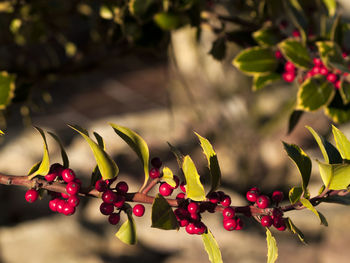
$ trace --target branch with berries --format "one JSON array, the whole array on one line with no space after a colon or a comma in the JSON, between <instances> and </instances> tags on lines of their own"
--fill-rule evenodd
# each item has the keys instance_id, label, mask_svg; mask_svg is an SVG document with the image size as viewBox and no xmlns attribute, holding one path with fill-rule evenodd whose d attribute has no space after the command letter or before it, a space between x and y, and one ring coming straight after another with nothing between
<instances>
[{"instance_id":1,"label":"branch with berries","mask_svg":"<svg viewBox=\"0 0 350 263\"><path fill-rule=\"evenodd\" d=\"M346 160L350 159L349 152L350 142L340 130L333 126L333 132L336 143L336 147L331 144L317 134L311 127L307 127L314 137L319 146L326 162L318 161L321 177L323 184L318 195L311 198L308 188L311 172L311 160L301 148L295 145L284 143L284 147L288 155L295 163L301 176L301 184L292 188L288 194L289 204L282 204L286 201L282 192L277 190L270 196L264 194L256 187L249 189L246 194L246 198L249 203L245 206L234 206L230 196L219 190L221 179L221 173L216 153L208 140L196 133L208 163L211 180L210 190L206 192L202 184L195 165L189 155L184 156L179 150L169 144L171 150L174 154L179 164L179 176L173 174L172 170L163 164L157 156L149 161L149 150L145 141L135 132L125 127L114 124L110 124L114 130L134 151L138 156L143 164L145 175L145 181L137 192L130 193L127 182L121 181L117 182L118 166L106 152L103 138L94 131L96 141L92 139L87 131L78 126L70 126L84 138L90 147L97 163L91 175L91 183L87 186L83 185L73 170L69 168L69 160L62 144L57 136L52 133L48 132L60 144L63 164L55 163L50 165L48 147L44 130L36 127L43 139L43 159L31 168L28 176L17 176L0 174L0 184L7 185L17 185L29 188L25 195L25 199L30 203L34 202L42 195L46 193L51 196L48 207L53 211L69 216L74 214L79 204L80 198L86 198L90 197L101 198L100 212L108 217L108 222L113 225L117 225L120 221L120 212L127 214L127 220L120 226L116 236L122 241L128 244L136 244L136 227L133 216L139 217L143 216L146 208L143 204L152 204L152 227L168 230L183 228L189 234L202 235L204 246L212 262L222 262L219 247L207 225L202 220L203 214L207 212L212 213L218 212L223 214L223 226L227 231L242 230L245 217L253 218L266 228L268 250L277 251L276 243L269 229L272 226L280 231L288 230L297 235L301 241L305 242L303 234L284 213L293 210L310 209L320 220L321 224L327 225L326 219L315 207L323 202L349 204L350 165ZM268 253L268 261L273 262L277 258L277 254ZM150 191L158 186L158 192L156 196L149 195ZM170 198L173 192L179 190L175 199ZM138 203L132 207L129 203Z\"/></svg>"}]
</instances>

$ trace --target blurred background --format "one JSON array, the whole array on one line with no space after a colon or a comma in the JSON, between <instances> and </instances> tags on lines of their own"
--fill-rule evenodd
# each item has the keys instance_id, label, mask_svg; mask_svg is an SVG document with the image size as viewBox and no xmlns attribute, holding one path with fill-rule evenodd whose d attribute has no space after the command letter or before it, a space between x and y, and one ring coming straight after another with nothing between
<instances>
[{"instance_id":1,"label":"blurred background","mask_svg":"<svg viewBox=\"0 0 350 263\"><path fill-rule=\"evenodd\" d=\"M282 83L254 93L250 90L251 80L237 71L230 63L241 47L234 43L227 44L225 60L219 61L209 54L216 35L204 27L199 38L197 30L189 25L165 34L150 23L138 24L133 20L123 17L125 24L120 26L119 15L122 9L108 9L110 1L65 1L33 1L30 5L24 1L1 1L0 6L0 68L16 75L16 88L13 102L1 113L0 122L6 135L1 137L0 170L4 174L23 175L42 157L42 140L32 125L55 133L64 141L72 168L84 184L88 184L95 161L88 145L66 124L78 124L91 132L96 130L105 140L108 152L120 167L119 180L128 181L130 191L136 191L143 182L143 170L137 156L114 132L107 123L111 122L128 127L138 132L148 143L151 157L159 156L165 164L178 173L177 163L170 151L167 142L177 147L185 154L190 154L205 183L209 183L207 164L193 130L209 139L217 153L222 173L222 189L231 196L233 205L246 205L245 193L251 186L257 186L267 195L280 188L287 196L290 188L300 183L297 170L284 151L281 141L298 144L314 160L322 157L311 135L303 126L308 125L327 138L330 134L331 121L321 112L305 114L292 133L287 135L288 117L292 110L297 88ZM151 228L150 206L146 206L146 215L136 219L138 242L136 246L127 246L113 236L119 227L109 225L106 217L99 213L100 199L83 200L76 214L69 217L51 213L48 206L49 197L29 205L24 198L25 189L0 185L0 263L77 262L87 263L114 262L209 262L200 237L187 235L184 231L163 231ZM279 233L273 230L279 249L279 262L293 262L298 261L314 263L347 262L350 254L346 247L350 240L349 209L345 206L321 204L318 209L328 218L329 228L320 226L316 217L309 211L291 212L287 214L304 233L309 245L302 245L296 237L287 232ZM264 229L251 219L244 218L245 230L228 232L222 227L222 216L218 214L204 215L203 220L212 231L221 247L224 262L265 262L267 253ZM59 148L52 139L47 137L52 163L61 161ZM316 165L314 165L310 188L312 196L316 194L321 184ZM346 124L339 128L350 137L350 125ZM216 5L219 12L228 12L224 5ZM343 0L344 15L350 9ZM124 38L118 38L122 31Z\"/></svg>"}]
</instances>

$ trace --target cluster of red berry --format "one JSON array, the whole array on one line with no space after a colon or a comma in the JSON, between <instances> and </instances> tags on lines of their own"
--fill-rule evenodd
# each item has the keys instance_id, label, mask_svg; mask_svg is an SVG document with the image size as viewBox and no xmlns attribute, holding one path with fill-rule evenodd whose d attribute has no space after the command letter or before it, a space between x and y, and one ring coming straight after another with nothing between
<instances>
[{"instance_id":1,"label":"cluster of red berry","mask_svg":"<svg viewBox=\"0 0 350 263\"><path fill-rule=\"evenodd\" d=\"M100 179L95 184L95 188L97 191L102 193L102 202L100 206L100 212L104 215L108 216L108 220L110 224L115 225L119 223L120 219L120 212L128 208L124 206L126 199L126 193L128 192L129 188L127 183L123 181L118 182L113 190L111 187L112 182L110 180L106 180ZM145 208L142 204L136 204L133 209L134 215L140 217L144 215ZM115 213L115 208L117 210Z\"/></svg>"},{"instance_id":2,"label":"cluster of red berry","mask_svg":"<svg viewBox=\"0 0 350 263\"><path fill-rule=\"evenodd\" d=\"M272 212L266 215L262 216L261 215L260 221L262 226L267 227L269 227L273 225L276 229L280 231L284 231L286 229L286 225L285 220L283 217L283 212L279 207L278 209L278 205L283 199L283 193L280 191L274 191L271 197L272 201L274 202L276 206L271 210ZM264 209L269 207L271 203L269 197L265 195L261 195L259 189L255 187L253 187L246 193L246 197L248 201L255 203L255 205L259 208Z\"/></svg>"}]
</instances>

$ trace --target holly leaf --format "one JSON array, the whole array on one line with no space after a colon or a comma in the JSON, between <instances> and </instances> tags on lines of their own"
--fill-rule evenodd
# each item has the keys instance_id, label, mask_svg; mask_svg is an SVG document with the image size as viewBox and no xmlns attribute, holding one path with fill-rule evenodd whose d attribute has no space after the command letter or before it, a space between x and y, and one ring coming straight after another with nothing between
<instances>
[{"instance_id":1,"label":"holly leaf","mask_svg":"<svg viewBox=\"0 0 350 263\"><path fill-rule=\"evenodd\" d=\"M300 201L306 208L314 213L319 219L321 224L325 226L328 226L328 224L324 216L317 211L308 199L306 199L302 198L301 200L300 198Z\"/></svg>"},{"instance_id":2,"label":"holly leaf","mask_svg":"<svg viewBox=\"0 0 350 263\"><path fill-rule=\"evenodd\" d=\"M182 17L178 14L167 12L160 12L155 15L154 18L155 23L162 29L168 31L176 29L180 27L184 22L184 18Z\"/></svg>"},{"instance_id":3,"label":"holly leaf","mask_svg":"<svg viewBox=\"0 0 350 263\"><path fill-rule=\"evenodd\" d=\"M290 134L294 129L298 123L300 119L304 112L305 111L299 110L293 110L293 111L289 118L288 129L288 134Z\"/></svg>"},{"instance_id":4,"label":"holly leaf","mask_svg":"<svg viewBox=\"0 0 350 263\"><path fill-rule=\"evenodd\" d=\"M298 41L294 39L286 39L278 44L278 47L284 56L296 66L303 69L310 69L310 68L312 64L312 60L306 47L304 46Z\"/></svg>"},{"instance_id":5,"label":"holly leaf","mask_svg":"<svg viewBox=\"0 0 350 263\"><path fill-rule=\"evenodd\" d=\"M208 229L207 233L202 234L202 239L205 249L208 254L210 262L215 263L223 263L221 253L218 245L213 235L212 234L209 229Z\"/></svg>"},{"instance_id":6,"label":"holly leaf","mask_svg":"<svg viewBox=\"0 0 350 263\"><path fill-rule=\"evenodd\" d=\"M204 201L206 198L204 188L201 182L200 181L200 177L194 164L191 158L188 155L184 157L182 168L186 181L186 194L187 198L189 198L195 201Z\"/></svg>"},{"instance_id":7,"label":"holly leaf","mask_svg":"<svg viewBox=\"0 0 350 263\"><path fill-rule=\"evenodd\" d=\"M301 231L301 230L296 227L290 218L287 218L287 226L291 233L296 234L301 242L304 244L307 244L307 241L306 243L304 235Z\"/></svg>"},{"instance_id":8,"label":"holly leaf","mask_svg":"<svg viewBox=\"0 0 350 263\"><path fill-rule=\"evenodd\" d=\"M331 17L335 15L337 7L337 4L335 0L322 0L322 1L326 8L328 12L328 15Z\"/></svg>"},{"instance_id":9,"label":"holly leaf","mask_svg":"<svg viewBox=\"0 0 350 263\"><path fill-rule=\"evenodd\" d=\"M344 134L338 129L333 125L332 126L332 131L336 144L337 149L338 149L342 158L342 159L346 159L350 160L350 142Z\"/></svg>"},{"instance_id":10,"label":"holly leaf","mask_svg":"<svg viewBox=\"0 0 350 263\"><path fill-rule=\"evenodd\" d=\"M137 243L136 228L136 226L133 218L131 214L132 213L127 213L127 217L128 217L127 221L124 222L115 235L118 238L124 243L129 245L133 245Z\"/></svg>"},{"instance_id":11,"label":"holly leaf","mask_svg":"<svg viewBox=\"0 0 350 263\"><path fill-rule=\"evenodd\" d=\"M169 148L170 146L170 150L174 155L175 156L177 161L180 168L182 169L182 167L184 159L185 156L179 151L181 150L179 150L168 142L167 141Z\"/></svg>"},{"instance_id":12,"label":"holly leaf","mask_svg":"<svg viewBox=\"0 0 350 263\"><path fill-rule=\"evenodd\" d=\"M327 68L336 69L338 69L342 71L342 72L346 72L350 73L350 71L342 55L342 52L338 44L332 41L317 41L316 45L320 54L321 59Z\"/></svg>"},{"instance_id":13,"label":"holly leaf","mask_svg":"<svg viewBox=\"0 0 350 263\"><path fill-rule=\"evenodd\" d=\"M179 226L175 215L171 207L167 201L162 195L158 194L157 194L152 205L152 226L150 227L166 230L174 230L174 229L178 230Z\"/></svg>"},{"instance_id":14,"label":"holly leaf","mask_svg":"<svg viewBox=\"0 0 350 263\"><path fill-rule=\"evenodd\" d=\"M117 176L119 172L119 168L113 160L100 145L93 141L89 136L87 131L76 125L67 125L71 128L76 131L86 140L90 147L92 151L102 177L104 180L111 179Z\"/></svg>"},{"instance_id":15,"label":"holly leaf","mask_svg":"<svg viewBox=\"0 0 350 263\"><path fill-rule=\"evenodd\" d=\"M147 143L144 141L142 137L135 132L128 128L111 123L110 124L116 133L129 145L138 156L141 161L143 165L145 178L144 179L144 183L142 187L140 189L141 192L147 184L149 177L149 151Z\"/></svg>"},{"instance_id":16,"label":"holly leaf","mask_svg":"<svg viewBox=\"0 0 350 263\"><path fill-rule=\"evenodd\" d=\"M63 166L66 168L70 167L69 166L69 160L63 145L61 141L57 135L51 132L48 132L48 134L50 134L58 144L60 148L61 152L61 157L63 162Z\"/></svg>"},{"instance_id":17,"label":"holly leaf","mask_svg":"<svg viewBox=\"0 0 350 263\"><path fill-rule=\"evenodd\" d=\"M254 39L259 45L264 46L275 46L280 40L279 31L274 28L270 27L264 27L254 32L253 33L252 35Z\"/></svg>"},{"instance_id":18,"label":"holly leaf","mask_svg":"<svg viewBox=\"0 0 350 263\"><path fill-rule=\"evenodd\" d=\"M344 104L348 104L350 101L350 83L344 80L341 80L341 83L339 91Z\"/></svg>"},{"instance_id":19,"label":"holly leaf","mask_svg":"<svg viewBox=\"0 0 350 263\"><path fill-rule=\"evenodd\" d=\"M162 181L163 181L169 184L170 186L175 187L176 185L176 183L174 179L173 180L174 176L173 173L170 168L166 167L164 167L162 171L163 172Z\"/></svg>"},{"instance_id":20,"label":"holly leaf","mask_svg":"<svg viewBox=\"0 0 350 263\"><path fill-rule=\"evenodd\" d=\"M219 37L213 42L211 50L209 52L213 57L215 59L220 61L224 59L226 54L226 39L223 37Z\"/></svg>"},{"instance_id":21,"label":"holly leaf","mask_svg":"<svg viewBox=\"0 0 350 263\"><path fill-rule=\"evenodd\" d=\"M39 165L38 163L31 168L30 173L28 176L28 178L29 180L37 176L38 175L42 175L42 176L46 175L49 171L50 168L49 153L46 138L44 133L42 129L38 127L34 127L40 134L43 140L43 156L41 161Z\"/></svg>"},{"instance_id":22,"label":"holly leaf","mask_svg":"<svg viewBox=\"0 0 350 263\"><path fill-rule=\"evenodd\" d=\"M281 75L277 73L271 73L267 75L254 75L253 79L253 83L252 87L253 91L257 91L261 89L274 82L281 80Z\"/></svg>"},{"instance_id":23,"label":"holly leaf","mask_svg":"<svg viewBox=\"0 0 350 263\"><path fill-rule=\"evenodd\" d=\"M350 205L350 194L343 196L336 196L338 195L332 196L328 196L324 198L321 199L321 202L334 203L345 205Z\"/></svg>"},{"instance_id":24,"label":"holly leaf","mask_svg":"<svg viewBox=\"0 0 350 263\"><path fill-rule=\"evenodd\" d=\"M272 235L269 229L267 227L266 229L266 236L268 252L267 257L267 263L273 263L277 260L278 256L278 251L277 244L275 239Z\"/></svg>"},{"instance_id":25,"label":"holly leaf","mask_svg":"<svg viewBox=\"0 0 350 263\"><path fill-rule=\"evenodd\" d=\"M329 164L323 163L318 161L319 169L322 180L325 186L328 186L328 189L333 190L342 190L347 188L350 184L350 164Z\"/></svg>"},{"instance_id":26,"label":"holly leaf","mask_svg":"<svg viewBox=\"0 0 350 263\"><path fill-rule=\"evenodd\" d=\"M299 202L300 199L302 195L303 191L304 190L300 187L293 187L289 192L289 199L291 204L295 204L295 203Z\"/></svg>"},{"instance_id":27,"label":"holly leaf","mask_svg":"<svg viewBox=\"0 0 350 263\"><path fill-rule=\"evenodd\" d=\"M218 161L217 156L210 142L205 138L201 136L197 133L195 131L195 133L199 140L204 154L206 157L208 163L209 171L210 169L211 181L211 188L209 193L213 192L214 191L220 186L221 182L221 173Z\"/></svg>"},{"instance_id":28,"label":"holly leaf","mask_svg":"<svg viewBox=\"0 0 350 263\"><path fill-rule=\"evenodd\" d=\"M0 110L2 110L6 108L7 106L11 101L14 96L15 86L15 76L7 73L6 71L1 71L0 74Z\"/></svg>"}]
</instances>

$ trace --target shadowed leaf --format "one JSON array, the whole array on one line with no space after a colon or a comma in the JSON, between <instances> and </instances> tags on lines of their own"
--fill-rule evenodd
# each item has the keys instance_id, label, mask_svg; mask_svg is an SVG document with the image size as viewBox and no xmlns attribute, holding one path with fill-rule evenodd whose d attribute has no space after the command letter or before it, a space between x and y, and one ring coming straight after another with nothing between
<instances>
[{"instance_id":1,"label":"shadowed leaf","mask_svg":"<svg viewBox=\"0 0 350 263\"><path fill-rule=\"evenodd\" d=\"M154 200L152 207L152 226L153 228L157 228L165 230L170 230L179 229L178 223L175 215L171 207L164 197L162 195L158 194L157 195Z\"/></svg>"}]
</instances>

